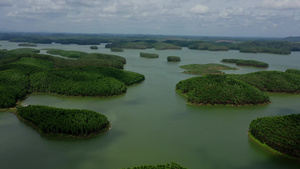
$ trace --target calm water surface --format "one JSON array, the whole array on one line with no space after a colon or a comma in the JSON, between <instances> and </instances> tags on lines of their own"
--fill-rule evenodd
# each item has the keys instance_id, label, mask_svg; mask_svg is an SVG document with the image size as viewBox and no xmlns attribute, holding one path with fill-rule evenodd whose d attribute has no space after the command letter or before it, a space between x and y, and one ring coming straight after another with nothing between
<instances>
[{"instance_id":1,"label":"calm water surface","mask_svg":"<svg viewBox=\"0 0 300 169\"><path fill-rule=\"evenodd\" d=\"M200 51L183 48L183 50L172 50L158 51L153 49L141 50L127 50L121 53L113 53L127 58L126 70L137 72L145 75L146 80L140 84L129 87L127 93L121 96L96 98L92 97L73 98L44 95L30 95L22 104L45 105L62 108L83 109L88 109L107 115L113 127L106 133L95 138L83 139L58 139L41 137L35 130L20 121L11 113L0 113L0 169L70 169L119 169L146 164L161 164L174 161L190 169L212 169L219 168L238 169L242 168L251 169L273 169L300 168L300 163L275 155L261 147L248 138L247 132L250 121L258 117L291 114L300 112L300 95L276 94L271 94L271 103L267 105L233 107L234 106L192 106L186 104L185 98L175 92L175 85L181 80L193 77L192 75L183 74L180 65L195 63L203 64L208 63L219 63L221 59L231 58L252 59L267 62L271 66L267 69L261 69L242 67L238 70L225 72L239 74L264 70L277 70L284 71L289 68L300 69L300 52L295 52L290 55L256 54L244 54L237 51L219 52ZM104 45L100 45L98 50L90 50L88 46L51 44L47 45L38 44L38 49L53 48L90 52L111 53L109 49L105 49ZM138 53L142 52L152 52L160 54L160 58L154 59L140 58ZM18 48L17 43L0 41L0 49L13 49ZM166 58L171 55L180 56L182 61L178 63L168 63Z\"/></svg>"}]
</instances>

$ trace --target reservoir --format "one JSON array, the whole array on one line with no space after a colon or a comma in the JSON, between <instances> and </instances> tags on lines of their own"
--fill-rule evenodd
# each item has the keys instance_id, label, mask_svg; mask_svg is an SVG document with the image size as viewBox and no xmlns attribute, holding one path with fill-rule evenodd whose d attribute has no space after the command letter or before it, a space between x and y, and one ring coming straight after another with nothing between
<instances>
[{"instance_id":1,"label":"reservoir","mask_svg":"<svg viewBox=\"0 0 300 169\"><path fill-rule=\"evenodd\" d=\"M111 129L106 133L96 137L86 139L54 138L42 137L37 131L17 119L14 114L6 112L0 112L0 169L7 169L120 169L134 166L163 164L173 162L190 169L214 169L218 168L227 169L298 169L300 165L298 161L290 160L272 153L250 140L247 134L250 122L258 117L296 114L300 113L300 95L284 94L270 94L271 103L266 105L236 106L198 106L188 105L185 98L174 91L178 81L196 76L182 73L184 71L179 65L194 64L219 63L223 59L242 59L263 61L269 64L269 68L265 69L248 67L240 67L233 64L225 64L240 69L226 71L226 73L242 74L252 72L273 70L284 71L288 69L300 69L300 52L294 52L290 55L258 54L241 53L237 51L214 52L210 51L192 50L185 48L181 50L162 50L148 49L144 50L126 49L122 52L112 52L100 44L98 50L91 50L89 45L38 44L37 49L54 48L58 49L82 51L91 53L95 52L119 55L127 59L124 69L145 75L146 80L139 84L128 87L127 93L121 96L105 97L71 97L48 95L40 95L34 94L30 95L24 100L23 105L44 105L61 108L78 109L87 109L106 115L111 123ZM0 41L0 49L12 49L19 48L18 43ZM139 57L139 52L154 53L159 54L159 58L153 59ZM180 56L181 62L172 63L167 61L167 56ZM46 49L40 52L45 53Z\"/></svg>"}]
</instances>

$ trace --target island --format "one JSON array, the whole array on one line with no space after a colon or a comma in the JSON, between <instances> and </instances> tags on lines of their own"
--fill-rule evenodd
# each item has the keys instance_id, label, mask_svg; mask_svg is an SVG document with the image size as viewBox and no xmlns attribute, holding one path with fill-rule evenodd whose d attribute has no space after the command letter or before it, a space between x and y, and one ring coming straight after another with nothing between
<instances>
[{"instance_id":1,"label":"island","mask_svg":"<svg viewBox=\"0 0 300 169\"><path fill-rule=\"evenodd\" d=\"M300 74L290 73L278 71L258 71L260 72L256 72L238 75L234 74L228 76L230 76L237 79L245 82L257 88L262 91L267 92L280 93L284 93L299 94L300 92Z\"/></svg>"},{"instance_id":2,"label":"island","mask_svg":"<svg viewBox=\"0 0 300 169\"><path fill-rule=\"evenodd\" d=\"M254 60L250 60L236 59L222 59L221 62L228 63L234 63L239 66L251 66L261 68L268 68L269 66L269 64L264 62Z\"/></svg>"},{"instance_id":3,"label":"island","mask_svg":"<svg viewBox=\"0 0 300 169\"><path fill-rule=\"evenodd\" d=\"M1 51L2 56L0 60L1 69L0 74L0 108L7 108L16 106L17 101L23 99L27 94L34 93L40 93L57 94L69 96L76 96L80 97L85 96L111 96L124 94L126 91L128 86L139 83L145 79L144 75L137 73L123 70L112 67L98 66L90 65L91 62L86 62L83 60L74 60L66 59L45 55L27 52L29 53L18 54L17 50L13 50L11 51ZM94 64L95 60L93 60L92 64Z\"/></svg>"},{"instance_id":4,"label":"island","mask_svg":"<svg viewBox=\"0 0 300 169\"><path fill-rule=\"evenodd\" d=\"M98 46L90 46L90 49L95 50L99 49L98 48Z\"/></svg>"},{"instance_id":5,"label":"island","mask_svg":"<svg viewBox=\"0 0 300 169\"><path fill-rule=\"evenodd\" d=\"M140 52L140 57L149 58L159 58L159 55L154 53L148 53Z\"/></svg>"},{"instance_id":6,"label":"island","mask_svg":"<svg viewBox=\"0 0 300 169\"><path fill-rule=\"evenodd\" d=\"M168 62L177 62L181 61L180 57L178 56L168 56L167 59Z\"/></svg>"},{"instance_id":7,"label":"island","mask_svg":"<svg viewBox=\"0 0 300 169\"><path fill-rule=\"evenodd\" d=\"M29 105L24 107L18 107L16 113L19 118L26 123L30 125L37 130L41 135L46 136L53 136L58 137L56 136L71 137L89 137L98 135L108 130L110 126L110 124L106 116L96 112L88 110L67 109L57 108L45 106L38 106L40 105L33 106Z\"/></svg>"},{"instance_id":8,"label":"island","mask_svg":"<svg viewBox=\"0 0 300 169\"><path fill-rule=\"evenodd\" d=\"M191 104L198 105L250 105L265 104L270 102L269 97L267 94L252 86L244 82L231 77L227 75L207 75L203 76L199 76L183 80L176 84L176 91L182 94L187 98L187 102Z\"/></svg>"},{"instance_id":9,"label":"island","mask_svg":"<svg viewBox=\"0 0 300 169\"><path fill-rule=\"evenodd\" d=\"M191 74L199 75L214 74L223 74L225 73L220 70L237 70L237 68L233 68L225 65L212 63L208 63L210 64L194 64L184 65L180 66L180 68L187 69L184 73Z\"/></svg>"},{"instance_id":10,"label":"island","mask_svg":"<svg viewBox=\"0 0 300 169\"><path fill-rule=\"evenodd\" d=\"M278 116L268 117L264 117L258 118L252 121L249 126L249 136L256 142L265 147L273 152L277 153L284 156L295 159L300 160L300 136L299 132L300 126L300 114L290 114L292 115Z\"/></svg>"}]
</instances>

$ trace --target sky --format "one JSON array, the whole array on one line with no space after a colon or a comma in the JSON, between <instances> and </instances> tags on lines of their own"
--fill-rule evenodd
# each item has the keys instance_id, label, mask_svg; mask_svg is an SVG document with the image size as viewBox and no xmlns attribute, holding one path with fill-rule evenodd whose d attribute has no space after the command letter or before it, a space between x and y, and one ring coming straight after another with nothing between
<instances>
[{"instance_id":1,"label":"sky","mask_svg":"<svg viewBox=\"0 0 300 169\"><path fill-rule=\"evenodd\" d=\"M0 31L35 32L56 32L79 33L104 33L127 34L147 34L170 35L222 36L247 37L277 37L300 36L300 0L8 0L0 0Z\"/></svg>"}]
</instances>

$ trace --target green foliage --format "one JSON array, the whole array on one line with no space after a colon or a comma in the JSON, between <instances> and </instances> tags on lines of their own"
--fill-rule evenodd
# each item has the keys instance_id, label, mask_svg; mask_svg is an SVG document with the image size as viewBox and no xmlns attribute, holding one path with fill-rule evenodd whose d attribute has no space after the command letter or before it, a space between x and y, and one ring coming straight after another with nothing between
<instances>
[{"instance_id":1,"label":"green foliage","mask_svg":"<svg viewBox=\"0 0 300 169\"><path fill-rule=\"evenodd\" d=\"M181 61L180 57L176 56L168 56L167 59L167 61L172 62L176 62Z\"/></svg>"},{"instance_id":2,"label":"green foliage","mask_svg":"<svg viewBox=\"0 0 300 169\"><path fill-rule=\"evenodd\" d=\"M90 49L96 49L94 50L98 49L98 46L90 46Z\"/></svg>"},{"instance_id":3,"label":"green foliage","mask_svg":"<svg viewBox=\"0 0 300 169\"><path fill-rule=\"evenodd\" d=\"M213 51L228 51L229 49L228 47L220 45L210 42L204 42L198 43L200 42L196 43L198 42L195 43L188 46L189 49L206 50Z\"/></svg>"},{"instance_id":4,"label":"green foliage","mask_svg":"<svg viewBox=\"0 0 300 169\"><path fill-rule=\"evenodd\" d=\"M144 165L142 166L129 168L129 167L125 169L187 169L174 162L171 162L171 164L167 163L168 164L153 165Z\"/></svg>"},{"instance_id":5,"label":"green foliage","mask_svg":"<svg viewBox=\"0 0 300 169\"><path fill-rule=\"evenodd\" d=\"M86 65L89 66L100 66L113 67L121 69L123 69L124 64L126 64L126 59L120 56L107 54L97 53L88 53L77 51L68 51L56 49L49 49L47 52L47 53L59 55L70 58L76 58L81 60L79 61L67 61L69 64L78 65L82 62ZM64 63L59 62L62 60L57 60L61 66L59 67L64 67L63 64Z\"/></svg>"},{"instance_id":6,"label":"green foliage","mask_svg":"<svg viewBox=\"0 0 300 169\"><path fill-rule=\"evenodd\" d=\"M141 52L140 55L140 57L151 58L159 58L159 55L154 53L145 53Z\"/></svg>"},{"instance_id":7,"label":"green foliage","mask_svg":"<svg viewBox=\"0 0 300 169\"><path fill-rule=\"evenodd\" d=\"M250 134L262 143L267 145L272 148L282 153L295 158L300 159L300 141L299 143L300 137L300 114L291 114L293 115L280 116L268 117L258 118L254 120L250 123L249 130Z\"/></svg>"},{"instance_id":8,"label":"green foliage","mask_svg":"<svg viewBox=\"0 0 300 169\"><path fill-rule=\"evenodd\" d=\"M26 95L28 91L27 90L27 89L29 85L28 77L22 73L16 70L7 70L3 71L0 71L0 108L6 108L15 106L16 102L20 99L23 99Z\"/></svg>"},{"instance_id":9,"label":"green foliage","mask_svg":"<svg viewBox=\"0 0 300 169\"><path fill-rule=\"evenodd\" d=\"M296 93L296 94L300 93L300 76L299 74L295 74L277 71L259 71L261 72L257 72L240 75L230 75L230 76L243 81L251 85L256 87L260 90L263 91L279 93Z\"/></svg>"},{"instance_id":10,"label":"green foliage","mask_svg":"<svg viewBox=\"0 0 300 169\"><path fill-rule=\"evenodd\" d=\"M194 104L213 104L211 105L218 104L244 105L249 104L261 104L269 102L269 97L264 93L260 91L256 88L246 83L230 77L226 75L205 75L207 76L195 77L181 81L176 85L176 90L188 97L188 102Z\"/></svg>"},{"instance_id":11,"label":"green foliage","mask_svg":"<svg viewBox=\"0 0 300 169\"><path fill-rule=\"evenodd\" d=\"M234 70L236 69L225 65L219 64L209 63L211 64L192 64L179 66L182 68L188 70L183 72L185 73L192 74L202 75L209 74L223 74L225 73L219 70Z\"/></svg>"},{"instance_id":12,"label":"green foliage","mask_svg":"<svg viewBox=\"0 0 300 169\"><path fill-rule=\"evenodd\" d=\"M261 68L265 68L269 67L268 63L263 62L254 60L250 60L236 59L222 59L221 63L222 62L229 63L236 63L236 65L243 66L252 66Z\"/></svg>"},{"instance_id":13,"label":"green foliage","mask_svg":"<svg viewBox=\"0 0 300 169\"><path fill-rule=\"evenodd\" d=\"M17 109L17 114L26 121L35 126L42 134L51 135L60 135L83 136L88 136L102 132L109 127L109 122L107 119L107 117L99 113L87 110L65 109L49 107L45 106L28 106L26 107L21 107Z\"/></svg>"},{"instance_id":14,"label":"green foliage","mask_svg":"<svg viewBox=\"0 0 300 169\"><path fill-rule=\"evenodd\" d=\"M60 94L74 96L106 96L119 95L126 92L126 85L131 85L140 81L144 80L144 76L137 73L124 71L117 69L102 67L80 67L76 68L71 68L65 69L51 70L35 73L30 76L31 87L30 89L35 92L47 92Z\"/></svg>"},{"instance_id":15,"label":"green foliage","mask_svg":"<svg viewBox=\"0 0 300 169\"><path fill-rule=\"evenodd\" d=\"M126 86L141 82L146 78L143 75L136 73L113 68L107 67L86 66L89 65L98 64L97 60L73 60L60 58L47 55L43 55L34 53L26 53L17 55L9 51L0 51L4 55L0 55L0 79L0 108L13 107L18 100L24 98L28 92L41 92L54 93L72 96L105 96L118 95L126 92Z\"/></svg>"},{"instance_id":16,"label":"green foliage","mask_svg":"<svg viewBox=\"0 0 300 169\"><path fill-rule=\"evenodd\" d=\"M300 76L300 70L296 69L288 69L284 72L288 73L299 74Z\"/></svg>"},{"instance_id":17,"label":"green foliage","mask_svg":"<svg viewBox=\"0 0 300 169\"><path fill-rule=\"evenodd\" d=\"M256 41L243 42L243 43L238 44L238 49L239 47L240 52L247 53L264 53L283 54L291 54L291 43L283 41L260 41L256 40Z\"/></svg>"},{"instance_id":18,"label":"green foliage","mask_svg":"<svg viewBox=\"0 0 300 169\"><path fill-rule=\"evenodd\" d=\"M114 48L110 48L112 52L124 52L123 48L122 48L112 47Z\"/></svg>"},{"instance_id":19,"label":"green foliage","mask_svg":"<svg viewBox=\"0 0 300 169\"><path fill-rule=\"evenodd\" d=\"M47 53L52 54L59 55L70 58L78 58L83 56L87 54L87 53L79 51L69 51L57 49L49 49L47 52Z\"/></svg>"},{"instance_id":20,"label":"green foliage","mask_svg":"<svg viewBox=\"0 0 300 169\"><path fill-rule=\"evenodd\" d=\"M162 42L157 42L159 43L156 43L153 45L156 50L161 50L172 49L181 50L181 48L182 47L178 46L175 45Z\"/></svg>"}]
</instances>

